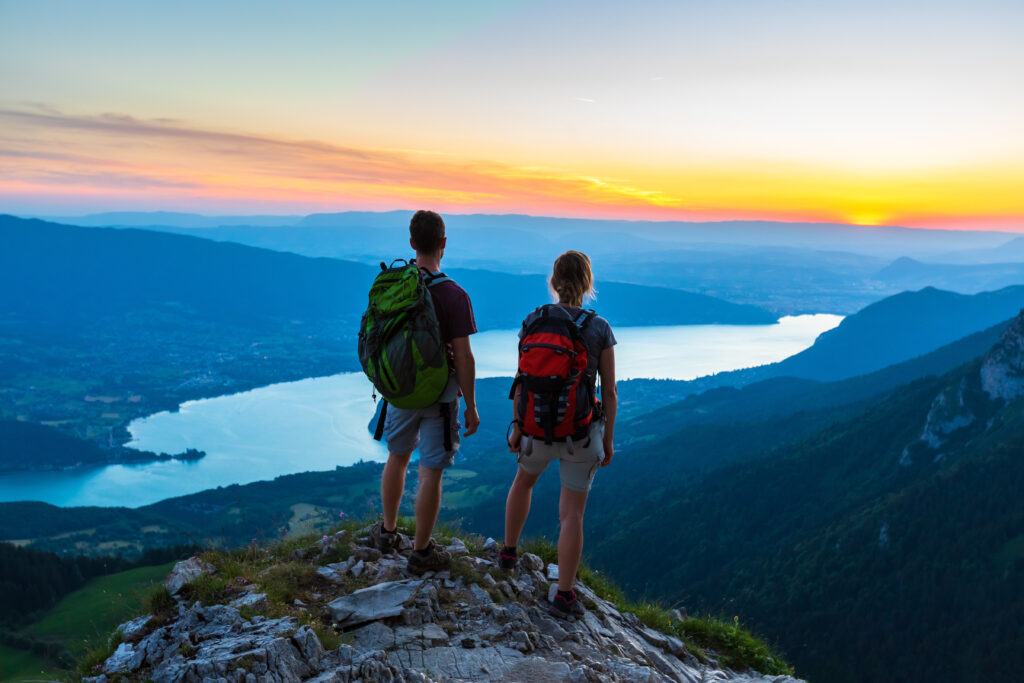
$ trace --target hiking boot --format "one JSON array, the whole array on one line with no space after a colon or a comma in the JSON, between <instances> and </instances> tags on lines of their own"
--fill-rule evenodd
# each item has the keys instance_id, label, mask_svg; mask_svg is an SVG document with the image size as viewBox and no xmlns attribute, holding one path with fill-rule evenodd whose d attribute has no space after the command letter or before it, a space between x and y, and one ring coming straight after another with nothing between
<instances>
[{"instance_id":1,"label":"hiking boot","mask_svg":"<svg viewBox=\"0 0 1024 683\"><path fill-rule=\"evenodd\" d=\"M401 537L397 530L390 532L385 529L382 521L379 521L370 528L370 536L371 542L375 548L386 554L398 549L401 542Z\"/></svg>"},{"instance_id":2,"label":"hiking boot","mask_svg":"<svg viewBox=\"0 0 1024 683\"><path fill-rule=\"evenodd\" d=\"M516 549L511 549L507 546L503 546L499 552L498 563L499 568L506 571L514 571L518 562L518 554Z\"/></svg>"},{"instance_id":3,"label":"hiking boot","mask_svg":"<svg viewBox=\"0 0 1024 683\"><path fill-rule=\"evenodd\" d=\"M431 540L426 550L425 554L415 550L410 554L407 564L407 570L411 573L417 575L421 575L429 571L437 572L450 570L451 566L451 557L449 553L439 547Z\"/></svg>"},{"instance_id":4,"label":"hiking boot","mask_svg":"<svg viewBox=\"0 0 1024 683\"><path fill-rule=\"evenodd\" d=\"M575 590L571 588L570 593L570 597L566 598L560 592L556 591L553 600L547 604L547 610L554 616L561 619L569 619L570 617L579 618L583 617L585 610Z\"/></svg>"}]
</instances>

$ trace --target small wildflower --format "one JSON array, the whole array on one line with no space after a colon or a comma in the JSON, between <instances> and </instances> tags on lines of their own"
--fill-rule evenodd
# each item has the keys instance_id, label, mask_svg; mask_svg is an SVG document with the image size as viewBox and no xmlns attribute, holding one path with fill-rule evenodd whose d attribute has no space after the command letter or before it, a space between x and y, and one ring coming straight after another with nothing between
<instances>
[{"instance_id":1,"label":"small wildflower","mask_svg":"<svg viewBox=\"0 0 1024 683\"><path fill-rule=\"evenodd\" d=\"M339 511L339 518L343 518L345 515L346 514L342 511Z\"/></svg>"},{"instance_id":2,"label":"small wildflower","mask_svg":"<svg viewBox=\"0 0 1024 683\"><path fill-rule=\"evenodd\" d=\"M323 541L327 541L328 540L328 536L327 535L323 535L322 539Z\"/></svg>"}]
</instances>

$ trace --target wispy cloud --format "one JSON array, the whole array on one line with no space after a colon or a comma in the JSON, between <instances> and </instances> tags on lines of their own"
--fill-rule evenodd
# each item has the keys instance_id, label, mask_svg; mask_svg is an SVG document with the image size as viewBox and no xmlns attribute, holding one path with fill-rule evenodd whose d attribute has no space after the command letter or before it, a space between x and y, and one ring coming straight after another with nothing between
<instances>
[{"instance_id":1,"label":"wispy cloud","mask_svg":"<svg viewBox=\"0 0 1024 683\"><path fill-rule=\"evenodd\" d=\"M662 169L627 172L613 162L580 173L574 169L519 165L428 150L367 148L315 140L295 140L243 131L217 130L172 119L144 119L117 113L90 115L66 114L46 105L0 108L0 203L8 207L29 197L35 205L111 209L126 207L215 211L279 210L291 213L353 209L378 210L426 206L447 211L702 220L743 219L815 220L1022 229L1024 212L1019 191L1020 166L952 169L942 174L869 175L837 172L833 169L736 160L727 166L683 159Z\"/></svg>"},{"instance_id":2,"label":"wispy cloud","mask_svg":"<svg viewBox=\"0 0 1024 683\"><path fill-rule=\"evenodd\" d=\"M240 132L210 130L167 119L144 119L113 113L86 116L59 113L51 108L17 109L0 109L4 132L0 136L0 190L62 191L75 186L92 194L152 188L156 205L161 197L275 198L307 205L368 208L425 203L480 210L520 210L537 207L584 210L588 207L651 207L680 206L676 200L622 181L575 176L550 169L517 167L488 160L454 158L426 152L383 150L343 146L312 140L291 140Z\"/></svg>"}]
</instances>

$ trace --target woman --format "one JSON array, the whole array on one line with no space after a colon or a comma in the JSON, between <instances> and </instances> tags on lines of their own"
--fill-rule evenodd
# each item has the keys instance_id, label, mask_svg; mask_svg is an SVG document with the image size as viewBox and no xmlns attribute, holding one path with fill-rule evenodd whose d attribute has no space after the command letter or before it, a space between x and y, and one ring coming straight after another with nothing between
<instances>
[{"instance_id":1,"label":"woman","mask_svg":"<svg viewBox=\"0 0 1024 683\"><path fill-rule=\"evenodd\" d=\"M616 342L608 322L599 316L582 310L583 303L594 295L594 282L589 258L579 251L567 251L556 259L549 284L557 298L558 304L541 308L527 316L520 334L521 342L537 318L561 316L579 325L579 338L586 350L587 363L580 382L579 404L583 406L585 397L594 397L596 379L600 376L602 404L594 407L593 420L570 437L555 439L547 431L547 437L524 435L524 411L532 414L536 404L525 409L521 372L516 381L513 405L513 422L509 437L510 452L518 453L519 468L508 495L506 509L505 544L500 553L499 562L502 569L514 569L518 559L517 545L530 509L532 490L540 475L552 460L559 460L561 487L559 508L560 532L558 543L559 588L548 608L553 615L563 618L582 616L584 610L573 589L583 546L583 518L587 497L598 467L609 466L614 454L613 437L617 406L613 348ZM538 408L537 424L542 423L544 409ZM551 410L552 422L557 412Z\"/></svg>"}]
</instances>

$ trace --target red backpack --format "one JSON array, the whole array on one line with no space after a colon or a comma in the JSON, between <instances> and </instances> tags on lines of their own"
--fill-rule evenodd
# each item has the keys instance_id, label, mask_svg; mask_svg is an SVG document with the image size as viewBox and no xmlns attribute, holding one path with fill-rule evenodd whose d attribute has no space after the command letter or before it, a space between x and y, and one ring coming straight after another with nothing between
<instances>
[{"instance_id":1,"label":"red backpack","mask_svg":"<svg viewBox=\"0 0 1024 683\"><path fill-rule=\"evenodd\" d=\"M523 387L515 411L524 434L544 439L546 445L556 440L578 439L586 436L593 417L596 399L595 378L588 373L588 351L582 337L582 331L596 315L594 311L584 310L575 319L551 314L552 304L539 308L539 314L526 328L520 341L518 371L510 392L510 399L514 399L517 385Z\"/></svg>"}]
</instances>

